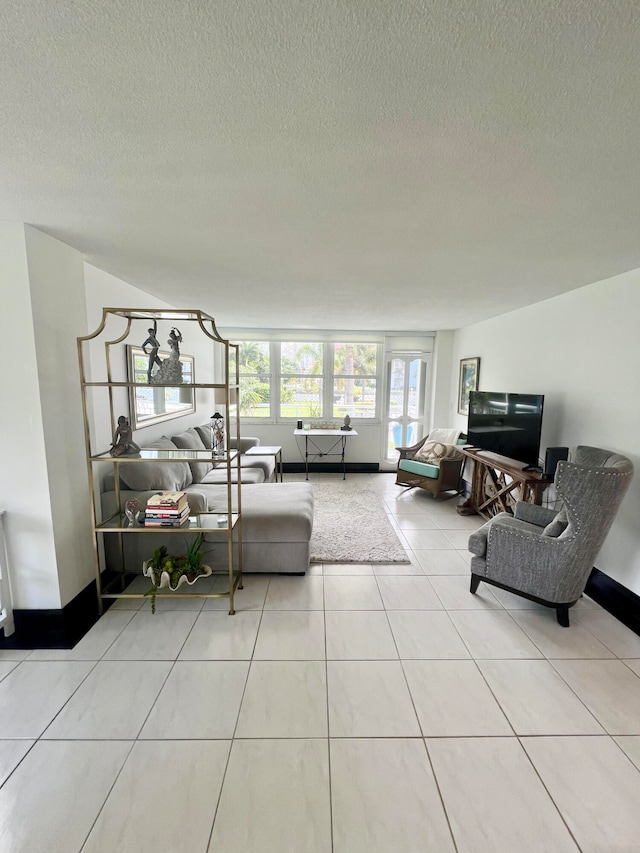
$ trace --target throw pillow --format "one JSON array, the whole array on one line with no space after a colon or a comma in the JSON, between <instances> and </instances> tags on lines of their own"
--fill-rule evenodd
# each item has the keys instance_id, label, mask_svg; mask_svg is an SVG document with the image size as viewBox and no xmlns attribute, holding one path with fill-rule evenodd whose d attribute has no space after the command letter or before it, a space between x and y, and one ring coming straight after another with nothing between
<instances>
[{"instance_id":1,"label":"throw pillow","mask_svg":"<svg viewBox=\"0 0 640 853\"><path fill-rule=\"evenodd\" d=\"M210 423L206 423L199 426L195 427L195 430L199 436L205 448L210 449L212 448L212 431Z\"/></svg>"},{"instance_id":2,"label":"throw pillow","mask_svg":"<svg viewBox=\"0 0 640 853\"><path fill-rule=\"evenodd\" d=\"M432 464L437 465L441 459L456 454L457 452L454 446L445 444L438 441L426 441L413 457L414 461L425 462Z\"/></svg>"},{"instance_id":3,"label":"throw pillow","mask_svg":"<svg viewBox=\"0 0 640 853\"><path fill-rule=\"evenodd\" d=\"M542 534L550 537L557 538L565 531L568 526L568 519L566 509L563 508L556 516L543 530Z\"/></svg>"},{"instance_id":4,"label":"throw pillow","mask_svg":"<svg viewBox=\"0 0 640 853\"><path fill-rule=\"evenodd\" d=\"M171 440L178 449L203 451L207 449L202 441L199 433L193 428L189 428L185 432L172 436ZM209 460L188 461L188 462L195 483L201 483L208 473L213 469L213 463ZM212 454L209 449L209 456Z\"/></svg>"},{"instance_id":5,"label":"throw pillow","mask_svg":"<svg viewBox=\"0 0 640 853\"><path fill-rule=\"evenodd\" d=\"M119 465L119 472L120 478L129 489L136 491L149 491L153 490L166 491L181 491L193 482L191 470L186 462L166 462L159 460L153 461L123 463ZM142 449L176 451L176 445L164 436Z\"/></svg>"}]
</instances>

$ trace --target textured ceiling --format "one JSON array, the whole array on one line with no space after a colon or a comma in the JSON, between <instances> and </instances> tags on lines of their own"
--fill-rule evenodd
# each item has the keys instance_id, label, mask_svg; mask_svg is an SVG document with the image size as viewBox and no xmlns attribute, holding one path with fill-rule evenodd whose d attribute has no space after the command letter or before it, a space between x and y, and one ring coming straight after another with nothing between
<instances>
[{"instance_id":1,"label":"textured ceiling","mask_svg":"<svg viewBox=\"0 0 640 853\"><path fill-rule=\"evenodd\" d=\"M161 298L184 307L199 306L215 315L222 326L416 330L459 327L640 266L640 1L631 0L223 0L3 0L0 9L0 218L27 221L82 251L90 262Z\"/></svg>"}]
</instances>

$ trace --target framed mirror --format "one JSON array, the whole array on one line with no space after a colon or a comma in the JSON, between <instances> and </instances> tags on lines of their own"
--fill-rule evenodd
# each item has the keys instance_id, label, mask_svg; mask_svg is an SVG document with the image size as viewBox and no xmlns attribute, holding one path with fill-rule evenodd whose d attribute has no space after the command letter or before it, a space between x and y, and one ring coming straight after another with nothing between
<instances>
[{"instance_id":1,"label":"framed mirror","mask_svg":"<svg viewBox=\"0 0 640 853\"><path fill-rule=\"evenodd\" d=\"M148 379L149 357L141 347L127 345L127 366L129 381L137 384L129 389L130 395L131 427L135 430L167 420L195 412L195 388L187 387L195 382L195 358L180 352L179 359L182 369L182 386L178 385L153 384L153 377L158 369L154 367L151 384ZM169 358L169 351L158 351L158 356L161 361Z\"/></svg>"}]
</instances>

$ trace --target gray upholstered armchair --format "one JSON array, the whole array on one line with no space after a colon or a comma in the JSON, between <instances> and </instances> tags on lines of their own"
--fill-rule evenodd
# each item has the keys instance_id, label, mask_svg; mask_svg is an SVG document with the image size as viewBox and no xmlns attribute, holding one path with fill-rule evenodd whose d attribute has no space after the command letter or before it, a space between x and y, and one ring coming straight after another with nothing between
<instances>
[{"instance_id":1,"label":"gray upholstered armchair","mask_svg":"<svg viewBox=\"0 0 640 853\"><path fill-rule=\"evenodd\" d=\"M599 448L578 446L573 461L559 462L555 478L556 493L564 508L559 512L524 502L517 502L514 515L499 513L470 536L469 549L473 555L471 562L471 593L475 593L481 580L556 609L558 622L565 627L569 626L569 608L575 604L585 587L595 559L604 541L633 475L633 464L626 457Z\"/></svg>"}]
</instances>

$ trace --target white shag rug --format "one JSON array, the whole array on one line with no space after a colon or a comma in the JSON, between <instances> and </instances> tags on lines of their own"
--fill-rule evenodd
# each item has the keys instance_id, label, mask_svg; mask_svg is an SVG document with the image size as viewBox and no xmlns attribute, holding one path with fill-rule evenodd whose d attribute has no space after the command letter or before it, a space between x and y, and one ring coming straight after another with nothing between
<instances>
[{"instance_id":1,"label":"white shag rug","mask_svg":"<svg viewBox=\"0 0 640 853\"><path fill-rule=\"evenodd\" d=\"M311 563L410 563L409 559L384 511L382 495L376 488L356 483L351 486L347 480L329 484L312 483L314 498L314 520L311 541Z\"/></svg>"}]
</instances>

